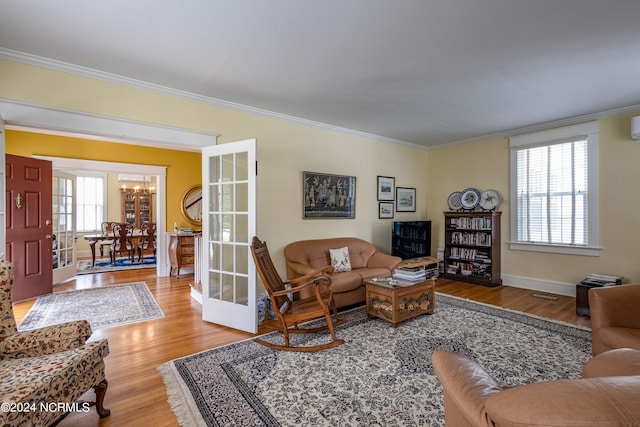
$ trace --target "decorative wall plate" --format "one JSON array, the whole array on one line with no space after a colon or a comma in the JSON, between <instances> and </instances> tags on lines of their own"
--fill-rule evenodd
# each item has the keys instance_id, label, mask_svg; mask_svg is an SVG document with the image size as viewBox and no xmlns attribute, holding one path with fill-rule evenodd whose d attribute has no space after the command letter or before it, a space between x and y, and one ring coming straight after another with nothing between
<instances>
[{"instance_id":1,"label":"decorative wall plate","mask_svg":"<svg viewBox=\"0 0 640 427\"><path fill-rule=\"evenodd\" d=\"M480 198L479 205L482 209L487 210L495 210L500 204L502 200L500 193L497 190L489 189L482 192Z\"/></svg>"},{"instance_id":2,"label":"decorative wall plate","mask_svg":"<svg viewBox=\"0 0 640 427\"><path fill-rule=\"evenodd\" d=\"M451 211L457 210L461 209L460 198L460 192L452 192L448 197L448 206Z\"/></svg>"},{"instance_id":3,"label":"decorative wall plate","mask_svg":"<svg viewBox=\"0 0 640 427\"><path fill-rule=\"evenodd\" d=\"M460 197L460 203L462 208L466 210L472 210L478 205L480 198L480 193L478 189L472 188L468 188L461 192Z\"/></svg>"}]
</instances>

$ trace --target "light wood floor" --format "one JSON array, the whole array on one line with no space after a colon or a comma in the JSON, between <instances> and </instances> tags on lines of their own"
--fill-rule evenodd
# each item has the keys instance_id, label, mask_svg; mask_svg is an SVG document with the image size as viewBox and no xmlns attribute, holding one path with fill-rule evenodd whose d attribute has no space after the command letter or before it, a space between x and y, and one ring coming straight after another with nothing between
<instances>
[{"instance_id":1,"label":"light wood floor","mask_svg":"<svg viewBox=\"0 0 640 427\"><path fill-rule=\"evenodd\" d=\"M107 377L109 384L104 405L111 410L111 416L100 421L93 410L88 414L70 414L59 426L139 426L143 425L164 426L177 426L177 421L169 406L162 378L156 369L160 365L170 360L251 337L253 335L202 321L200 305L191 299L189 283L193 276L178 279L174 277L156 277L154 269L147 269L77 276L74 280L55 287L54 292L113 285L141 281L146 283L167 316L161 319L94 331L91 339L108 338L111 353L105 360ZM542 299L534 296L541 293L505 286L490 288L438 279L436 291L554 319L590 327L589 319L575 315L575 298L556 295L557 300ZM24 317L34 302L27 301L14 304L14 312L18 323ZM268 328L261 327L260 333Z\"/></svg>"}]
</instances>

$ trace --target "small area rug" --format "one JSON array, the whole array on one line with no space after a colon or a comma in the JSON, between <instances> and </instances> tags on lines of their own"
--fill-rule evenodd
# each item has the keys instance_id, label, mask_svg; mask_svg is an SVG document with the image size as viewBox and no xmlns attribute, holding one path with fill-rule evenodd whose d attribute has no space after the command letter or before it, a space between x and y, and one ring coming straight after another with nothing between
<instances>
[{"instance_id":1,"label":"small area rug","mask_svg":"<svg viewBox=\"0 0 640 427\"><path fill-rule=\"evenodd\" d=\"M509 386L562 378L579 378L582 367L591 356L591 331L586 329L437 293L435 314L421 316L405 322L395 329L381 319L368 319L363 307L340 314L348 320L336 333L347 342L342 346L314 353L301 353L277 351L248 340L174 360L158 367L164 379L171 406L182 426L223 426L234 425L267 426L346 426L359 425L382 426L445 426L442 391L431 365L431 353L439 348L454 351L476 360L502 385ZM327 341L328 334L301 334L299 344L310 344ZM281 342L281 333L271 333L262 337Z\"/></svg>"},{"instance_id":2,"label":"small area rug","mask_svg":"<svg viewBox=\"0 0 640 427\"><path fill-rule=\"evenodd\" d=\"M32 307L19 325L18 329L24 331L75 320L87 320L94 330L145 321L165 317L164 313L144 282L125 284L60 292L56 292L38 297Z\"/></svg>"},{"instance_id":3,"label":"small area rug","mask_svg":"<svg viewBox=\"0 0 640 427\"><path fill-rule=\"evenodd\" d=\"M152 268L156 267L156 256L144 256L144 263L139 262L136 257L134 263L128 258L117 258L115 267L109 260L97 260L94 267L92 264L92 260L82 260L78 261L76 274L80 275L85 274L108 272L124 270L130 270Z\"/></svg>"}]
</instances>

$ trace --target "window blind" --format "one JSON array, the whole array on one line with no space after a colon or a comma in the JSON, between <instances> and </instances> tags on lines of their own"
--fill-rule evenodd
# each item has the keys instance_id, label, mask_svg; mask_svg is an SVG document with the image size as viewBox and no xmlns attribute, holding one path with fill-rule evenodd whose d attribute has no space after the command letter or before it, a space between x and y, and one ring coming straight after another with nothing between
<instances>
[{"instance_id":1,"label":"window blind","mask_svg":"<svg viewBox=\"0 0 640 427\"><path fill-rule=\"evenodd\" d=\"M517 177L516 185L518 222L517 231L517 240L521 242L573 245L579 246L588 244L588 196L588 146L586 137L581 139L525 148L518 148L516 154Z\"/></svg>"}]
</instances>

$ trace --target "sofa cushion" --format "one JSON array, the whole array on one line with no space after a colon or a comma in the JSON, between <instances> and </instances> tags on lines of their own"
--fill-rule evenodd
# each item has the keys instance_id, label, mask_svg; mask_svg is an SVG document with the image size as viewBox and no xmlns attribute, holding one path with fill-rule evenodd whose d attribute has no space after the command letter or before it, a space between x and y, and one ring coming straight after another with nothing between
<instances>
[{"instance_id":1,"label":"sofa cushion","mask_svg":"<svg viewBox=\"0 0 640 427\"><path fill-rule=\"evenodd\" d=\"M351 271L334 274L330 276L331 280L330 288L333 293L349 292L358 288L362 286L362 279L359 273L360 270L351 270Z\"/></svg>"},{"instance_id":2,"label":"sofa cushion","mask_svg":"<svg viewBox=\"0 0 640 427\"><path fill-rule=\"evenodd\" d=\"M358 272L361 277L363 282L377 277L389 277L390 273L388 269L381 267L377 268L370 268L358 270Z\"/></svg>"},{"instance_id":3,"label":"sofa cushion","mask_svg":"<svg viewBox=\"0 0 640 427\"><path fill-rule=\"evenodd\" d=\"M333 267L335 273L342 272L351 271L351 266L348 247L342 247L344 248L332 249L329 250L331 262L331 266Z\"/></svg>"}]
</instances>

